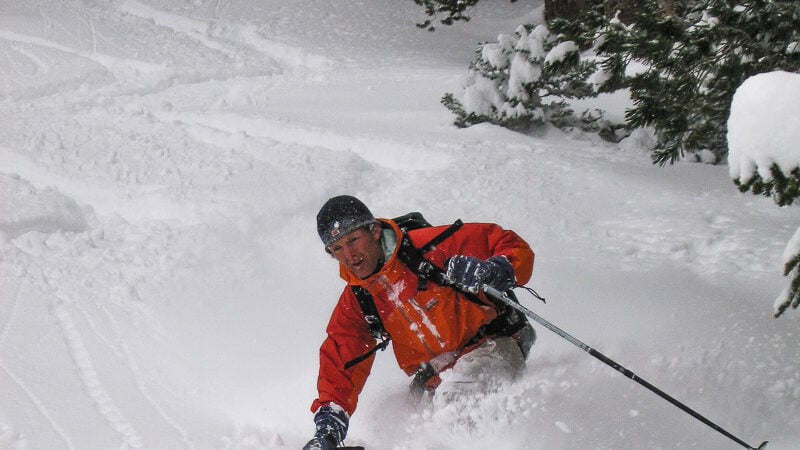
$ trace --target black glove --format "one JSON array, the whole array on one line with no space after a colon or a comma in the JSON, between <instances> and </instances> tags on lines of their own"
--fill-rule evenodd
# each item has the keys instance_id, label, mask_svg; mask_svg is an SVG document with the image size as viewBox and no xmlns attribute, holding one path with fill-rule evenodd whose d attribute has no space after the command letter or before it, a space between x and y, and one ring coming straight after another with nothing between
<instances>
[{"instance_id":1,"label":"black glove","mask_svg":"<svg viewBox=\"0 0 800 450\"><path fill-rule=\"evenodd\" d=\"M315 415L314 420L316 427L316 432L314 438L309 441L303 448L303 450L334 450L343 442L347 433L349 422L349 418L346 412L342 408L334 404L319 407Z\"/></svg>"},{"instance_id":2,"label":"black glove","mask_svg":"<svg viewBox=\"0 0 800 450\"><path fill-rule=\"evenodd\" d=\"M507 291L516 285L516 280L514 270L507 258L503 256L492 257L485 261L474 257L462 255L457 255L449 258L446 274L446 279L461 289L476 293L482 284L488 284L501 291Z\"/></svg>"}]
</instances>

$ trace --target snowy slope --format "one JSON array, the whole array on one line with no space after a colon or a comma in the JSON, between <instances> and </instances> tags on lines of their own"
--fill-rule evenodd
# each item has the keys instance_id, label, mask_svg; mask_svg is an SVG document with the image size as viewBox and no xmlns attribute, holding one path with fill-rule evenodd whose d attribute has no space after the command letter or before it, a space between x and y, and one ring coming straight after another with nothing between
<instances>
[{"instance_id":1,"label":"snowy slope","mask_svg":"<svg viewBox=\"0 0 800 450\"><path fill-rule=\"evenodd\" d=\"M427 33L412 26L423 14L411 1L214 0L0 1L0 448L21 449L276 449L301 447L314 430L308 406L315 396L317 352L330 311L342 286L334 263L322 250L315 233L314 214L327 197L345 192L361 197L381 217L419 210L432 222L493 221L515 230L531 242L537 254L533 286L549 300L547 306L522 300L541 314L754 445L768 438L776 449L796 448L800 441L800 375L796 312L772 319L772 301L781 288L781 252L797 225L797 211L736 191L725 168L687 163L661 169L650 165L643 132L615 146L589 136L547 130L529 137L486 125L457 130L438 98L457 89L476 45L532 17L531 4L484 0L471 23ZM408 382L387 353L381 354L351 424L350 441L378 449L604 449L735 448L735 444L542 328L524 380L462 413L481 420L468 430L452 411L406 410L401 403Z\"/></svg>"}]
</instances>

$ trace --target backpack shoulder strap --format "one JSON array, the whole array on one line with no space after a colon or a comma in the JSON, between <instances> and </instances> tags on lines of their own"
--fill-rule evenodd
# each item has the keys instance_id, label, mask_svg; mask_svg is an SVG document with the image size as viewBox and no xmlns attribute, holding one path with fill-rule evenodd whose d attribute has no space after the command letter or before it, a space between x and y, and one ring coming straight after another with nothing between
<instances>
[{"instance_id":1,"label":"backpack shoulder strap","mask_svg":"<svg viewBox=\"0 0 800 450\"><path fill-rule=\"evenodd\" d=\"M382 322L371 294L364 288L360 286L351 286L353 292L360 306L363 315L370 329L370 334L375 338L379 340L387 339L388 333L384 328Z\"/></svg>"},{"instance_id":2,"label":"backpack shoulder strap","mask_svg":"<svg viewBox=\"0 0 800 450\"><path fill-rule=\"evenodd\" d=\"M427 260L424 255L451 236L459 229L463 226L463 222L459 219L428 242L419 248L415 247L406 233L403 233L398 256L405 265L418 276L418 290L426 290L426 283L428 279L442 285L446 285L445 275L444 271Z\"/></svg>"},{"instance_id":3,"label":"backpack shoulder strap","mask_svg":"<svg viewBox=\"0 0 800 450\"><path fill-rule=\"evenodd\" d=\"M418 290L426 290L427 279L440 285L455 288L446 278L446 272L429 261L423 255L430 251L436 246L451 236L463 226L463 222L459 219L446 229L432 239L427 243L418 249L413 245L404 232L400 250L398 254L399 258L418 276ZM484 307L485 303L479 297L472 293L458 290L462 295L470 301Z\"/></svg>"},{"instance_id":4,"label":"backpack shoulder strap","mask_svg":"<svg viewBox=\"0 0 800 450\"><path fill-rule=\"evenodd\" d=\"M424 255L430 251L442 242L447 239L451 236L463 226L463 221L460 219L458 219L446 229L432 239L427 243L419 248L419 252Z\"/></svg>"},{"instance_id":5,"label":"backpack shoulder strap","mask_svg":"<svg viewBox=\"0 0 800 450\"><path fill-rule=\"evenodd\" d=\"M371 294L364 288L360 286L351 286L353 292L358 302L365 320L368 324L370 333L375 339L379 341L377 345L364 354L353 359L344 364L344 368L347 369L365 360L375 353L379 350L384 350L388 345L391 339L389 334L384 327Z\"/></svg>"}]
</instances>

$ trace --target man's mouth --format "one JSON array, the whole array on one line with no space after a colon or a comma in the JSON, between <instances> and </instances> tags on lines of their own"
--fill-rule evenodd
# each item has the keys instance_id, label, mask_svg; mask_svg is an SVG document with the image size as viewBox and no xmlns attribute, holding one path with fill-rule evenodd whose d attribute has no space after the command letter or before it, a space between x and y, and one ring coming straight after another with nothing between
<instances>
[{"instance_id":1,"label":"man's mouth","mask_svg":"<svg viewBox=\"0 0 800 450\"><path fill-rule=\"evenodd\" d=\"M357 268L363 263L364 259L363 257L359 258L358 258L352 262L351 261L351 266Z\"/></svg>"}]
</instances>

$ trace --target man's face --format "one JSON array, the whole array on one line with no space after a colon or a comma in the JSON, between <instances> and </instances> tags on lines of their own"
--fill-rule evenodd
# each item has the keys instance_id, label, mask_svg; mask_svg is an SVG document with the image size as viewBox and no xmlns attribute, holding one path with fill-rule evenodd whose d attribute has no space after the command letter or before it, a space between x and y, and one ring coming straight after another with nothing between
<instances>
[{"instance_id":1,"label":"man's face","mask_svg":"<svg viewBox=\"0 0 800 450\"><path fill-rule=\"evenodd\" d=\"M375 272L381 262L383 251L380 243L381 229L380 225L374 225L368 229L364 228L360 228L345 235L340 239L328 247L328 249L334 258L349 269L353 274L362 279L366 278Z\"/></svg>"}]
</instances>

